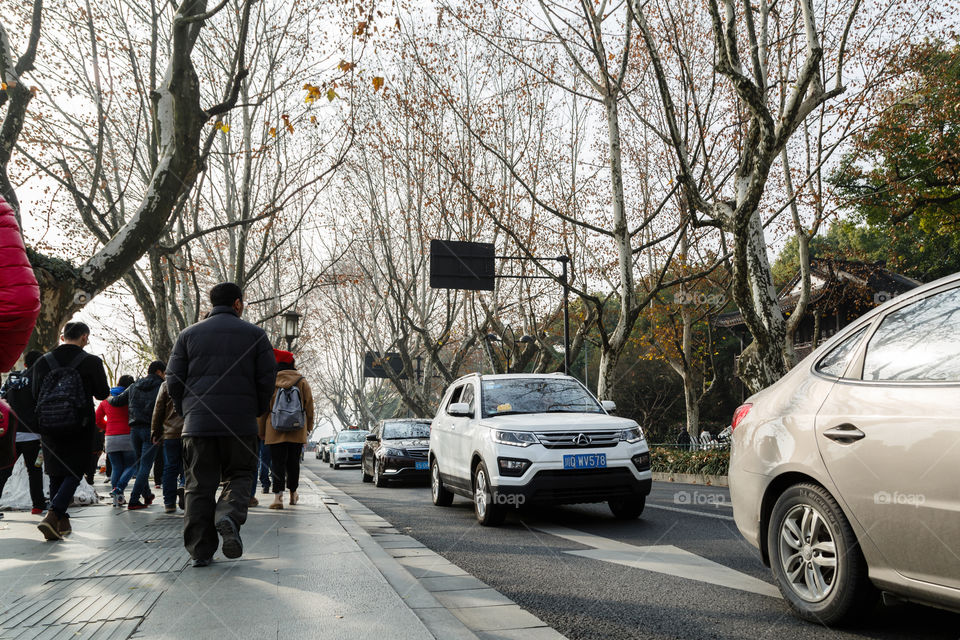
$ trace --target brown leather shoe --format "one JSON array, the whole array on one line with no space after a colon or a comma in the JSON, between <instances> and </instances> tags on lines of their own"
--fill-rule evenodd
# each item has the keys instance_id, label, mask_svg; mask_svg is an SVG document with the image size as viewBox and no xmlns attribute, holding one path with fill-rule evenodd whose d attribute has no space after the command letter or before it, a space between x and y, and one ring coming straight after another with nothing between
<instances>
[{"instance_id":1,"label":"brown leather shoe","mask_svg":"<svg viewBox=\"0 0 960 640\"><path fill-rule=\"evenodd\" d=\"M63 540L63 536L59 533L60 519L51 508L38 525L38 528L41 532L47 541Z\"/></svg>"},{"instance_id":2,"label":"brown leather shoe","mask_svg":"<svg viewBox=\"0 0 960 640\"><path fill-rule=\"evenodd\" d=\"M247 506L253 507L258 506L259 502L257 498L253 496L250 498L249 505Z\"/></svg>"},{"instance_id":3,"label":"brown leather shoe","mask_svg":"<svg viewBox=\"0 0 960 640\"><path fill-rule=\"evenodd\" d=\"M64 516L59 519L58 527L58 531L62 537L72 533L72 529L69 516L65 514Z\"/></svg>"}]
</instances>

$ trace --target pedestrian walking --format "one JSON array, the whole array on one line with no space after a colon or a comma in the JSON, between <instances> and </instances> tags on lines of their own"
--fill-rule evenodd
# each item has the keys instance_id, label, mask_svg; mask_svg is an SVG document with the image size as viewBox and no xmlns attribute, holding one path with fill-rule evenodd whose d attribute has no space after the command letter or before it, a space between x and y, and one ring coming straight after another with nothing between
<instances>
[{"instance_id":1,"label":"pedestrian walking","mask_svg":"<svg viewBox=\"0 0 960 640\"><path fill-rule=\"evenodd\" d=\"M183 419L177 412L165 381L160 387L152 418L152 437L154 441L161 441L164 463L162 485L165 513L175 513L179 504L180 510L184 508L184 490L180 480L183 475L182 452L182 432L184 424Z\"/></svg>"},{"instance_id":2,"label":"pedestrian walking","mask_svg":"<svg viewBox=\"0 0 960 640\"><path fill-rule=\"evenodd\" d=\"M31 350L24 357L25 370L11 372L0 391L0 397L8 403L16 421L15 448L13 462L9 467L0 470L0 496L2 494L6 483L12 475L13 466L18 458L22 457L26 468L33 515L40 515L46 507L46 499L43 488L43 474L40 454L41 448L41 439L36 423L35 400L30 379L31 373L30 369L42 355L39 351Z\"/></svg>"},{"instance_id":3,"label":"pedestrian walking","mask_svg":"<svg viewBox=\"0 0 960 640\"><path fill-rule=\"evenodd\" d=\"M314 406L311 388L305 378L296 370L294 355L287 351L274 349L277 371L274 393L270 403L272 410L259 418L260 435L270 450L272 485L274 500L269 509L283 509L283 493L289 490L289 505L297 505L300 467L302 452L313 423Z\"/></svg>"},{"instance_id":4,"label":"pedestrian walking","mask_svg":"<svg viewBox=\"0 0 960 640\"><path fill-rule=\"evenodd\" d=\"M110 404L116 407L129 407L130 436L137 462L135 480L127 508L131 510L143 509L151 504L156 496L150 491L149 478L150 472L156 458L158 449L157 443L151 438L151 428L153 413L160 387L164 379L166 366L164 362L158 360L151 363L148 368L147 376L138 380L117 396L110 398Z\"/></svg>"},{"instance_id":5,"label":"pedestrian walking","mask_svg":"<svg viewBox=\"0 0 960 640\"><path fill-rule=\"evenodd\" d=\"M14 211L4 199L0 196L0 372L10 371L20 357L34 328L40 308L40 292L31 264L28 258ZM16 436L18 429L16 416L4 399L0 400L0 470L12 467L16 460L17 454Z\"/></svg>"},{"instance_id":6,"label":"pedestrian walking","mask_svg":"<svg viewBox=\"0 0 960 640\"><path fill-rule=\"evenodd\" d=\"M111 490L110 494L113 506L120 507L127 503L124 496L128 482L136 471L136 457L130 434L129 417L129 410L127 406L115 407L108 400L104 400L97 406L96 419L98 429L104 432L104 445L110 465L110 477ZM116 386L111 389L111 397L119 396L135 381L131 375L123 375L118 380Z\"/></svg>"},{"instance_id":7,"label":"pedestrian walking","mask_svg":"<svg viewBox=\"0 0 960 640\"><path fill-rule=\"evenodd\" d=\"M93 397L102 400L109 396L109 388L103 364L100 358L83 350L89 341L90 329L84 322L70 322L63 329L62 344L39 359L33 367L32 385L37 401L37 422L41 433L45 471L50 478L51 503L48 512L38 527L47 540L58 540L71 532L68 508L87 466L96 428Z\"/></svg>"},{"instance_id":8,"label":"pedestrian walking","mask_svg":"<svg viewBox=\"0 0 960 640\"><path fill-rule=\"evenodd\" d=\"M222 551L227 558L240 557L244 551L239 531L246 520L257 461L258 417L268 410L276 376L275 361L269 340L262 328L241 319L244 307L242 292L235 283L220 283L210 290L211 311L206 319L185 329L177 338L168 368L167 387L178 413L184 417L182 437L185 484L184 543L196 566L208 566L218 546L218 532L222 538ZM218 500L215 493L222 480L225 485Z\"/></svg>"}]
</instances>

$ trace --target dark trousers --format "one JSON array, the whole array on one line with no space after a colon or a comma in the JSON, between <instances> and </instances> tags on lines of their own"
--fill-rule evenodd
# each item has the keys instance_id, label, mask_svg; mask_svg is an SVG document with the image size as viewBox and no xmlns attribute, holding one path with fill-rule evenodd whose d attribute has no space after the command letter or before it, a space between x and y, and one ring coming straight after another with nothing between
<instances>
[{"instance_id":1,"label":"dark trousers","mask_svg":"<svg viewBox=\"0 0 960 640\"><path fill-rule=\"evenodd\" d=\"M165 469L166 465L165 460L165 448L162 441L157 448L157 455L156 455L153 467L153 472L154 484L162 487L165 476Z\"/></svg>"},{"instance_id":2,"label":"dark trousers","mask_svg":"<svg viewBox=\"0 0 960 640\"><path fill-rule=\"evenodd\" d=\"M260 442L259 461L259 480L265 493L269 490L270 486L271 462L270 447L262 441Z\"/></svg>"},{"instance_id":3,"label":"dark trousers","mask_svg":"<svg viewBox=\"0 0 960 640\"><path fill-rule=\"evenodd\" d=\"M133 451L120 451L107 454L112 465L111 472L111 485L114 490L117 490L121 496L124 492L130 479L136 471L136 458Z\"/></svg>"},{"instance_id":4,"label":"dark trousers","mask_svg":"<svg viewBox=\"0 0 960 640\"><path fill-rule=\"evenodd\" d=\"M179 486L179 478L183 475L182 442L180 438L168 438L163 440L163 450L164 468L162 484L163 496L165 506L175 505L177 501L177 490Z\"/></svg>"},{"instance_id":5,"label":"dark trousers","mask_svg":"<svg viewBox=\"0 0 960 640\"><path fill-rule=\"evenodd\" d=\"M145 499L152 495L149 485L149 475L156 458L158 447L152 443L150 427L138 426L131 426L130 431L131 439L134 449L134 453L138 459L136 477L130 499L131 504L140 502L141 498Z\"/></svg>"},{"instance_id":6,"label":"dark trousers","mask_svg":"<svg viewBox=\"0 0 960 640\"><path fill-rule=\"evenodd\" d=\"M284 442L269 445L271 458L271 464L273 491L274 494L283 493L287 488L291 491L296 491L299 485L300 459L302 448L302 443L295 443Z\"/></svg>"},{"instance_id":7,"label":"dark trousers","mask_svg":"<svg viewBox=\"0 0 960 640\"><path fill-rule=\"evenodd\" d=\"M67 510L80 483L80 476L66 475L68 476L50 476L50 484L51 500L50 509L59 517L67 516Z\"/></svg>"},{"instance_id":8,"label":"dark trousers","mask_svg":"<svg viewBox=\"0 0 960 640\"><path fill-rule=\"evenodd\" d=\"M32 505L35 508L44 509L46 500L43 490L42 468L36 466L36 461L41 449L41 440L33 440L35 441L19 442L15 444L15 451L14 464L19 456L23 456L24 462L27 472ZM13 466L0 470L0 495L2 495L5 485L13 473Z\"/></svg>"},{"instance_id":9,"label":"dark trousers","mask_svg":"<svg viewBox=\"0 0 960 640\"><path fill-rule=\"evenodd\" d=\"M244 437L232 436L199 437L189 436L182 437L185 484L184 546L192 558L207 559L212 557L220 544L214 523L227 516L239 527L245 523L257 464L257 435ZM224 487L218 500L215 493L222 479Z\"/></svg>"},{"instance_id":10,"label":"dark trousers","mask_svg":"<svg viewBox=\"0 0 960 640\"><path fill-rule=\"evenodd\" d=\"M98 470L98 466L99 458L102 452L103 451L96 451L91 453L89 464L85 474L85 478L88 484L93 485L95 481L95 476Z\"/></svg>"}]
</instances>

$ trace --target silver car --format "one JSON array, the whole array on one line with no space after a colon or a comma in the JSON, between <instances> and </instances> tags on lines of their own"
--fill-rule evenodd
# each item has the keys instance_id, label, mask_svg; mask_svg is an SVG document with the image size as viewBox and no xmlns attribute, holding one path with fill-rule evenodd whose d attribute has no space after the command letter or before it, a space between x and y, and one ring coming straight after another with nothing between
<instances>
[{"instance_id":1,"label":"silver car","mask_svg":"<svg viewBox=\"0 0 960 640\"><path fill-rule=\"evenodd\" d=\"M880 593L960 612L960 273L908 292L856 320L796 366L779 382L749 398L734 414L729 482L736 524L746 539L760 550L790 608L803 619L834 625L870 610Z\"/></svg>"}]
</instances>

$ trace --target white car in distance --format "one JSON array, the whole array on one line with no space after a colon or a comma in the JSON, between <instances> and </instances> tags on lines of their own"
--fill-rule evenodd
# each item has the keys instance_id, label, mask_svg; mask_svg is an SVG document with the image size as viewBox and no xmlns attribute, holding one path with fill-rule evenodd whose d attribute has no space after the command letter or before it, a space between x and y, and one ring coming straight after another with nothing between
<instances>
[{"instance_id":1,"label":"white car in distance","mask_svg":"<svg viewBox=\"0 0 960 640\"><path fill-rule=\"evenodd\" d=\"M445 393L431 427L429 462L433 504L448 507L456 494L472 500L479 523L490 527L502 523L509 508L526 505L607 502L615 517L623 519L640 517L652 484L648 446L640 426L632 420L609 415L616 408L611 401L599 402L578 379L560 374L516 374L488 375L472 374L455 381Z\"/></svg>"}]
</instances>

